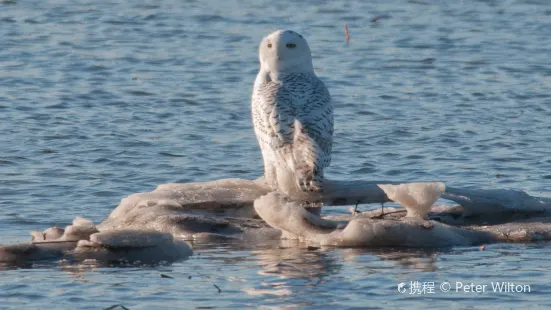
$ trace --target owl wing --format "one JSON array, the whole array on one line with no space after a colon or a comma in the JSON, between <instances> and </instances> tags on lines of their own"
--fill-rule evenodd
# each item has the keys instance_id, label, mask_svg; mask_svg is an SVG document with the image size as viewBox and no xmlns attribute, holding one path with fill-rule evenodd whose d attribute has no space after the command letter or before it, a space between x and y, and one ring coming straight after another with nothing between
<instances>
[{"instance_id":1,"label":"owl wing","mask_svg":"<svg viewBox=\"0 0 551 310\"><path fill-rule=\"evenodd\" d=\"M329 92L321 80L314 76L311 82L312 86L307 93L300 108L297 112L296 118L302 127L302 130L296 130L295 139L299 138L308 141L299 146L309 150L313 155L312 159L315 163L315 166L322 169L330 165L334 129L333 110L331 102L331 97Z\"/></svg>"},{"instance_id":2,"label":"owl wing","mask_svg":"<svg viewBox=\"0 0 551 310\"><path fill-rule=\"evenodd\" d=\"M271 141L274 148L279 149L293 142L294 128L294 124L297 112L291 92L285 87L281 86L276 89L278 90L274 93L272 105L268 115L268 122L272 135L272 139Z\"/></svg>"},{"instance_id":3,"label":"owl wing","mask_svg":"<svg viewBox=\"0 0 551 310\"><path fill-rule=\"evenodd\" d=\"M257 136L261 143L269 146L274 151L283 147L287 144L293 143L293 125L295 120L296 110L293 104L292 96L289 90L281 84L273 82L267 82L260 85L253 98L253 120L255 124L255 129Z\"/></svg>"},{"instance_id":4,"label":"owl wing","mask_svg":"<svg viewBox=\"0 0 551 310\"><path fill-rule=\"evenodd\" d=\"M330 165L331 159L333 128L333 113L330 94L322 82L314 76L311 85L301 103L297 107L295 122L295 133L293 139L293 154L295 165L295 171L298 184L301 189L307 191L317 191L322 189L323 177L323 169Z\"/></svg>"}]
</instances>

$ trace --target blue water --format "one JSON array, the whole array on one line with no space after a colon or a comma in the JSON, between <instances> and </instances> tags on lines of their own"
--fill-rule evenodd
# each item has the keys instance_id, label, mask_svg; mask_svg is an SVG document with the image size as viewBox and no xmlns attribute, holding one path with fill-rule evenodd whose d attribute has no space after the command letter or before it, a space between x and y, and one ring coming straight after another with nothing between
<instances>
[{"instance_id":1,"label":"blue water","mask_svg":"<svg viewBox=\"0 0 551 310\"><path fill-rule=\"evenodd\" d=\"M228 177L255 178L261 174L262 163L250 121L250 95L257 68L257 45L263 36L279 28L290 28L306 36L313 53L315 70L333 95L336 125L333 164L327 172L328 178L403 181L441 180L450 186L522 189L535 196L550 196L551 162L551 63L550 58L551 2L543 0L475 1L286 1L182 1L0 0L0 244L29 241L28 231L66 225L78 214L100 223L125 195L153 189L161 183L212 180ZM313 251L280 241L266 244L194 244L196 256L170 266L123 268L97 268L93 265L36 265L34 269L0 270L0 308L59 309L102 309L119 303L130 309L235 308L261 306L268 308L431 308L454 307L505 308L519 305L513 301L529 302L532 308L549 308L551 267L549 243L488 245L483 252L477 247L434 251L323 249ZM488 284L494 280L531 285L531 293L470 293L454 292L417 295L397 293L397 283L414 281L436 282ZM351 42L346 45L343 26L347 21ZM342 207L330 211L345 212Z\"/></svg>"}]
</instances>

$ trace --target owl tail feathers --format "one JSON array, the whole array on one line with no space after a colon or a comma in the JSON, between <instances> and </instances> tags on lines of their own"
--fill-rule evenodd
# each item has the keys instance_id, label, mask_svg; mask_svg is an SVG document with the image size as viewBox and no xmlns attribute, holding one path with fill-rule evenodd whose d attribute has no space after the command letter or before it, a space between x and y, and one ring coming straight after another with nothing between
<instances>
[{"instance_id":1,"label":"owl tail feathers","mask_svg":"<svg viewBox=\"0 0 551 310\"><path fill-rule=\"evenodd\" d=\"M287 171L291 173L291 181L293 178L296 185L299 191L306 192L321 192L323 189L323 172L304 161L299 161L295 158L291 152L280 151L278 154L282 160Z\"/></svg>"}]
</instances>

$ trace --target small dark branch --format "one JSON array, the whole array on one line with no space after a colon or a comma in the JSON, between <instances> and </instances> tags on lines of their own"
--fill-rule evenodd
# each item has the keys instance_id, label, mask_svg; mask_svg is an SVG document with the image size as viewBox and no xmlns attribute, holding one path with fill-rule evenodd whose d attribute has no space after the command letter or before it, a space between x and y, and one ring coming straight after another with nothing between
<instances>
[{"instance_id":1,"label":"small dark branch","mask_svg":"<svg viewBox=\"0 0 551 310\"><path fill-rule=\"evenodd\" d=\"M62 240L57 241L58 240L54 241L48 241L34 242L30 242L33 244L44 244L61 243L76 243L79 241L77 240L68 241L66 240L60 241Z\"/></svg>"},{"instance_id":2,"label":"small dark branch","mask_svg":"<svg viewBox=\"0 0 551 310\"><path fill-rule=\"evenodd\" d=\"M130 309L124 306L125 305L116 304L104 309L105 310L112 310L117 308L118 307L122 308L124 310L128 310Z\"/></svg>"},{"instance_id":3,"label":"small dark branch","mask_svg":"<svg viewBox=\"0 0 551 310\"><path fill-rule=\"evenodd\" d=\"M217 289L219 294L223 291L218 287L220 286L217 286L217 285L213 283L214 287Z\"/></svg>"},{"instance_id":4,"label":"small dark branch","mask_svg":"<svg viewBox=\"0 0 551 310\"><path fill-rule=\"evenodd\" d=\"M401 213L407 212L407 210L397 210L399 211L394 211L386 213L381 213L381 214L370 217L372 219L380 219L384 217L386 215Z\"/></svg>"},{"instance_id":5,"label":"small dark branch","mask_svg":"<svg viewBox=\"0 0 551 310\"><path fill-rule=\"evenodd\" d=\"M345 36L346 43L348 46L350 39L350 35L346 21L344 24Z\"/></svg>"}]
</instances>

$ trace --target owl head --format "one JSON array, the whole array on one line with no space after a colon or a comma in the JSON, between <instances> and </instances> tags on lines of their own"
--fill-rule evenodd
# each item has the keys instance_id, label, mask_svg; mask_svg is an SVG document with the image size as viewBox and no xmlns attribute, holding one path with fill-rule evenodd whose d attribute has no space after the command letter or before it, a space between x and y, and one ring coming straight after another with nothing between
<instances>
[{"instance_id":1,"label":"owl head","mask_svg":"<svg viewBox=\"0 0 551 310\"><path fill-rule=\"evenodd\" d=\"M311 52L307 42L302 35L290 30L277 30L264 38L261 42L259 48L259 57L261 66L261 70L266 70L271 72L280 73L309 72L313 72Z\"/></svg>"}]
</instances>

